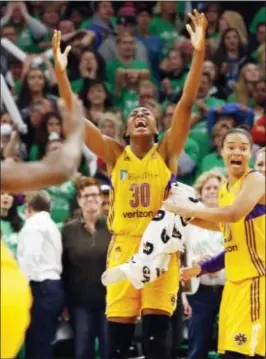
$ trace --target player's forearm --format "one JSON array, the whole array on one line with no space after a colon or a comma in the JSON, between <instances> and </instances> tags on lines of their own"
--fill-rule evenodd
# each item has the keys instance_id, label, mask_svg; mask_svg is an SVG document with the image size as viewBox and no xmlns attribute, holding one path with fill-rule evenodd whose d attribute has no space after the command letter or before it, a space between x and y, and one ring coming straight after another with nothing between
<instances>
[{"instance_id":1,"label":"player's forearm","mask_svg":"<svg viewBox=\"0 0 266 359\"><path fill-rule=\"evenodd\" d=\"M236 221L236 219L232 206L225 207L221 208L205 208L207 207L202 208L198 208L195 206L192 217L194 218L198 218L202 220L214 222L219 223L231 223Z\"/></svg>"},{"instance_id":2,"label":"player's forearm","mask_svg":"<svg viewBox=\"0 0 266 359\"><path fill-rule=\"evenodd\" d=\"M223 251L216 256L211 258L211 259L204 262L200 264L201 270L200 276L201 275L211 273L215 273L225 268L225 252Z\"/></svg>"},{"instance_id":3,"label":"player's forearm","mask_svg":"<svg viewBox=\"0 0 266 359\"><path fill-rule=\"evenodd\" d=\"M72 96L73 96L71 86L65 70L63 71L62 72L59 68L55 67L55 71L58 85L59 89L60 97L64 99L69 110L71 108Z\"/></svg>"},{"instance_id":4,"label":"player's forearm","mask_svg":"<svg viewBox=\"0 0 266 359\"><path fill-rule=\"evenodd\" d=\"M187 76L185 84L183 90L182 101L185 103L183 104L188 106L188 107L192 106L196 98L196 97L200 83L202 71L202 68L205 56L205 45L204 48L200 51L194 50L192 63L191 66L190 70Z\"/></svg>"}]
</instances>

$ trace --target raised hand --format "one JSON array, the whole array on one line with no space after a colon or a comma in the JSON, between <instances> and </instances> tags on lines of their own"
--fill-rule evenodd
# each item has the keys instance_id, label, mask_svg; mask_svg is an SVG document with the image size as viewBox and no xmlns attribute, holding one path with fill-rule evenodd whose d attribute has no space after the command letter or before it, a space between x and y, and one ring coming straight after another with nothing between
<instances>
[{"instance_id":1,"label":"raised hand","mask_svg":"<svg viewBox=\"0 0 266 359\"><path fill-rule=\"evenodd\" d=\"M192 29L192 26L188 24L187 23L186 28L190 36L191 42L195 50L200 51L204 49L205 47L205 35L208 23L206 18L204 14L203 13L199 14L197 10L194 10L192 15L190 12L188 15L192 22L194 29Z\"/></svg>"},{"instance_id":2,"label":"raised hand","mask_svg":"<svg viewBox=\"0 0 266 359\"><path fill-rule=\"evenodd\" d=\"M63 54L61 51L61 47L60 49L61 41L61 32L57 30L54 30L54 32L52 42L53 53L55 64L56 70L57 68L60 72L64 72L66 69L68 62L68 55L71 49L71 46L67 46Z\"/></svg>"}]
</instances>

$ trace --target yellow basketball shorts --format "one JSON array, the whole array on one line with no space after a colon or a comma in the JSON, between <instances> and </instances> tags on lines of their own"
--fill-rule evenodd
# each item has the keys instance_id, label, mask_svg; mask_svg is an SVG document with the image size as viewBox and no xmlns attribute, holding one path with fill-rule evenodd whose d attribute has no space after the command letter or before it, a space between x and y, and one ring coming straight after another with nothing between
<instances>
[{"instance_id":1,"label":"yellow basketball shorts","mask_svg":"<svg viewBox=\"0 0 266 359\"><path fill-rule=\"evenodd\" d=\"M1 358L14 358L23 344L25 333L30 321L30 308L32 303L32 299L29 287L24 275L23 275L8 249L1 243L1 352Z\"/></svg>"},{"instance_id":2,"label":"yellow basketball shorts","mask_svg":"<svg viewBox=\"0 0 266 359\"><path fill-rule=\"evenodd\" d=\"M177 294L179 286L179 258L177 254L173 254L169 264L168 271L156 280L145 285L143 289L139 290L132 286L129 280L125 280L107 286L107 306L106 313L108 318L113 317L135 317L139 315L143 309L155 309L164 311L172 315L173 311L175 310ZM140 237L124 236L113 236L112 240L110 244L107 259L107 267L110 268L117 266L126 262L138 251L141 239Z\"/></svg>"},{"instance_id":3,"label":"yellow basketball shorts","mask_svg":"<svg viewBox=\"0 0 266 359\"><path fill-rule=\"evenodd\" d=\"M220 308L219 323L219 336L218 349L221 354L227 351L231 351L250 356L258 355L263 356L265 355L265 277L258 277L250 279L237 283L227 281L224 289Z\"/></svg>"}]
</instances>

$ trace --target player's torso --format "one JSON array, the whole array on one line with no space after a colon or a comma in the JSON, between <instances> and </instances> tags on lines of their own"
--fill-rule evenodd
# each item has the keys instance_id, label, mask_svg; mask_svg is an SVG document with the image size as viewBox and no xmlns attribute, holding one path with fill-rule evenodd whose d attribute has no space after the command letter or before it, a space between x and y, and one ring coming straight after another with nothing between
<instances>
[{"instance_id":1,"label":"player's torso","mask_svg":"<svg viewBox=\"0 0 266 359\"><path fill-rule=\"evenodd\" d=\"M235 223L225 224L222 225L224 234L225 248L226 274L228 279L232 281L240 281L249 278L265 275L265 205L261 205L257 204L249 215ZM239 179L229 191L226 184L223 185L220 191L219 198L219 203L220 207L230 206L235 200L239 192L240 192L245 175L240 179Z\"/></svg>"},{"instance_id":2,"label":"player's torso","mask_svg":"<svg viewBox=\"0 0 266 359\"><path fill-rule=\"evenodd\" d=\"M154 146L146 155L143 159L138 159L132 152L128 145L118 159L112 172L111 179L113 189L111 194L109 218L109 227L114 234L121 235L141 236L152 218L160 208L162 202L171 179L171 173L161 156L157 151L157 146Z\"/></svg>"}]
</instances>

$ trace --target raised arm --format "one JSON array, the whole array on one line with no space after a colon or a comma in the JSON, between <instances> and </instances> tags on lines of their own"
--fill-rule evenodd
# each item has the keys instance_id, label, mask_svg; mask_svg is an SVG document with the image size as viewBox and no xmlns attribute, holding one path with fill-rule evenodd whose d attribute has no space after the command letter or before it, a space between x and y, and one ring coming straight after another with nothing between
<instances>
[{"instance_id":1,"label":"raised arm","mask_svg":"<svg viewBox=\"0 0 266 359\"><path fill-rule=\"evenodd\" d=\"M89 121L84 118L85 124L84 141L88 148L98 156L102 158L108 165L113 165L118 157L122 151L122 147L114 140L108 137L102 135L98 128L90 121ZM58 83L60 95L65 101L69 109L71 109L72 103L72 90L66 73L68 52L69 53L71 49L70 45L67 47L64 53L61 53L60 47L61 39L61 35L60 31L54 31L52 46L54 58L56 75Z\"/></svg>"},{"instance_id":2,"label":"raised arm","mask_svg":"<svg viewBox=\"0 0 266 359\"><path fill-rule=\"evenodd\" d=\"M165 203L165 208L168 210L186 218L195 218L199 219L199 224L205 221L219 223L233 223L249 215L256 205L260 204L264 207L261 211L265 211L265 177L261 174L257 172L253 172L248 174L243 182L243 185L236 199L232 205L220 208L201 208L190 202L176 204L172 205ZM193 224L197 225L196 220Z\"/></svg>"},{"instance_id":3,"label":"raised arm","mask_svg":"<svg viewBox=\"0 0 266 359\"><path fill-rule=\"evenodd\" d=\"M35 190L62 183L69 179L75 172L80 162L83 139L83 130L84 124L81 119L82 115L82 104L76 99L71 101L73 103L71 112L67 111L66 107L61 107L61 112L64 124L68 129L68 135L66 140L62 147L59 151L52 152L39 162L23 163L15 163L5 162L1 163L1 189L5 191L15 192Z\"/></svg>"},{"instance_id":4,"label":"raised arm","mask_svg":"<svg viewBox=\"0 0 266 359\"><path fill-rule=\"evenodd\" d=\"M200 82L203 62L204 62L205 52L205 34L207 26L207 21L204 14L199 14L195 9L193 14L188 14L194 26L194 31L191 26L187 24L186 27L189 33L194 50L192 64L183 89L182 97L177 105L171 122L171 126L163 140L161 145L162 147L162 153L165 159L170 160L172 156L176 157L180 154L184 146L190 127L190 121L193 103L194 103Z\"/></svg>"}]
</instances>

